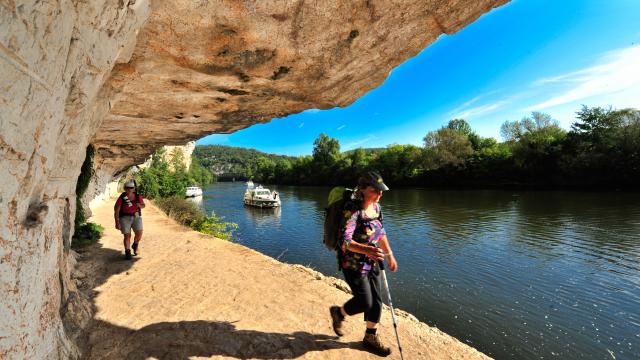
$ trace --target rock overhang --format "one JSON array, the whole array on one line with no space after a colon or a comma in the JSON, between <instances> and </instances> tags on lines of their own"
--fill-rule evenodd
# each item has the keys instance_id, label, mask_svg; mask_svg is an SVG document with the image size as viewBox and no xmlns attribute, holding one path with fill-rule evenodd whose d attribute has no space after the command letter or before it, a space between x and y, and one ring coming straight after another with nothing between
<instances>
[{"instance_id":1,"label":"rock overhang","mask_svg":"<svg viewBox=\"0 0 640 360\"><path fill-rule=\"evenodd\" d=\"M159 146L182 144L213 133L230 133L252 125L312 108L324 109L348 105L383 82L393 68L422 50L443 34L452 34L494 7L504 4L506 0L450 1L409 0L400 2L382 1L262 1L241 3L225 1L176 1L153 2L150 16L138 35L138 40L130 61L116 65L106 86L110 91L109 110L92 141L98 149L97 164L114 174L142 161Z\"/></svg>"}]
</instances>

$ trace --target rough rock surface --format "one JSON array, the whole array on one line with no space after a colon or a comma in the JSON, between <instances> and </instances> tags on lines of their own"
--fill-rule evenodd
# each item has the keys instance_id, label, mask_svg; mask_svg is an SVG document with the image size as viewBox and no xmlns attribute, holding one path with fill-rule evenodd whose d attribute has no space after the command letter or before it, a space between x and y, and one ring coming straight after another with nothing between
<instances>
[{"instance_id":1,"label":"rough rock surface","mask_svg":"<svg viewBox=\"0 0 640 360\"><path fill-rule=\"evenodd\" d=\"M0 247L0 357L37 359L77 357L78 352L71 339L79 333L73 327L84 324L83 308L69 277L69 248L75 209L75 186L86 147L92 141L98 148L95 188L104 188L114 175L133 164L140 163L158 146L183 144L210 132L229 132L308 108L344 107L383 81L391 69L435 40L441 33L453 33L505 0L304 1L160 0L149 2L145 0L54 0L50 1L0 0Z\"/></svg>"},{"instance_id":2,"label":"rough rock surface","mask_svg":"<svg viewBox=\"0 0 640 360\"><path fill-rule=\"evenodd\" d=\"M78 351L70 340L75 332L63 324L84 324L81 314L80 305L69 277L68 255L75 214L75 188L86 146L97 130L107 109L101 99L108 98L103 85L109 77L115 62L126 62L135 45L136 33L148 17L149 7L147 2L109 1L36 1L2 0L0 6L0 294L0 359L41 359L78 357ZM67 315L77 317L77 321L62 321Z\"/></svg>"}]
</instances>

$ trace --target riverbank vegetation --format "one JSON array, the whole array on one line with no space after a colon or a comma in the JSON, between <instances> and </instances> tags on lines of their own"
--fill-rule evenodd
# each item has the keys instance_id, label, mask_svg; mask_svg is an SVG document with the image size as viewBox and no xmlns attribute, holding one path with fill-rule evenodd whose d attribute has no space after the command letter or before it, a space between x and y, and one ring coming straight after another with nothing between
<instances>
[{"instance_id":1,"label":"riverbank vegetation","mask_svg":"<svg viewBox=\"0 0 640 360\"><path fill-rule=\"evenodd\" d=\"M247 178L266 183L305 185L355 184L358 174L367 169L377 169L388 183L394 186L452 187L514 187L557 188L636 189L640 180L640 111L633 109L616 110L609 108L583 106L577 113L577 120L568 132L560 127L558 121L545 113L535 112L516 121L506 121L500 128L504 142L479 136L464 119L453 119L440 129L425 133L422 146L394 144L382 149L358 149L341 153L338 140L321 133L315 141L312 155L292 158L214 145L197 147L194 156L207 166L224 169L225 164L231 164L239 179Z\"/></svg>"},{"instance_id":2,"label":"riverbank vegetation","mask_svg":"<svg viewBox=\"0 0 640 360\"><path fill-rule=\"evenodd\" d=\"M205 186L215 181L216 177L211 171L201 166L197 158L193 158L188 169L185 164L184 153L177 147L170 155L163 149L158 150L152 156L149 166L136 172L135 177L138 192L146 198L151 199L168 215L184 226L188 226L197 231L223 239L229 239L237 227L236 223L225 222L213 212L209 215L195 203L185 199L186 187L193 185Z\"/></svg>"},{"instance_id":3,"label":"riverbank vegetation","mask_svg":"<svg viewBox=\"0 0 640 360\"><path fill-rule=\"evenodd\" d=\"M224 222L222 217L217 217L213 211L208 215L196 204L181 197L173 197L156 199L155 203L168 215L182 225L188 226L197 231L214 236L218 238L227 240L231 237L233 230L237 229L238 225L231 222Z\"/></svg>"}]
</instances>

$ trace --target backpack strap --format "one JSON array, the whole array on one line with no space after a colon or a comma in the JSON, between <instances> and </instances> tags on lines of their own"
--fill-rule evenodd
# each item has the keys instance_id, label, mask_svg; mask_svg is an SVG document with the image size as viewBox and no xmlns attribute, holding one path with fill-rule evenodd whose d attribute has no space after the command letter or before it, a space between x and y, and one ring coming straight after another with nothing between
<instances>
[{"instance_id":1,"label":"backpack strap","mask_svg":"<svg viewBox=\"0 0 640 360\"><path fill-rule=\"evenodd\" d=\"M140 202L140 195L136 192L134 192L134 197L135 203L137 206ZM141 209L138 205L138 209L137 211L139 216L141 216Z\"/></svg>"},{"instance_id":2,"label":"backpack strap","mask_svg":"<svg viewBox=\"0 0 640 360\"><path fill-rule=\"evenodd\" d=\"M126 196L126 192L124 192L120 194L119 198L121 201L120 209L119 212L119 216L121 217L126 215L125 213L124 215L123 208Z\"/></svg>"},{"instance_id":3,"label":"backpack strap","mask_svg":"<svg viewBox=\"0 0 640 360\"><path fill-rule=\"evenodd\" d=\"M127 198L127 194L128 193L124 192L118 197L122 200L122 204L120 208L119 216L130 216L130 214L125 214L122 209L126 198ZM140 203L140 195L136 192L134 192L134 200L131 202L137 205ZM137 211L139 216L141 216L141 209L138 205L138 209Z\"/></svg>"}]
</instances>

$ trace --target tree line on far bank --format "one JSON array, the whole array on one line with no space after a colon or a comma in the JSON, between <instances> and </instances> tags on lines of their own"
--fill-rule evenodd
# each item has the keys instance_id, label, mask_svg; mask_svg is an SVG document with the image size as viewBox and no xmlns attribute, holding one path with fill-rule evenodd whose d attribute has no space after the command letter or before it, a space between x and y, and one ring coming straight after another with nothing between
<instances>
[{"instance_id":1,"label":"tree line on far bank","mask_svg":"<svg viewBox=\"0 0 640 360\"><path fill-rule=\"evenodd\" d=\"M360 172L373 169L381 173L387 183L394 186L451 187L521 187L552 188L635 189L640 181L640 111L633 109L616 110L610 108L583 106L570 130L566 131L559 126L558 121L543 113L534 112L518 121L507 121L501 127L503 142L479 136L464 119L452 119L446 126L425 135L423 146L394 144L382 149L358 149L341 153L338 140L321 133L314 143L313 155L294 157L264 154L253 150L218 146L198 146L193 154L206 168L233 169L238 179L251 179L265 183L304 185L354 185Z\"/></svg>"}]
</instances>

